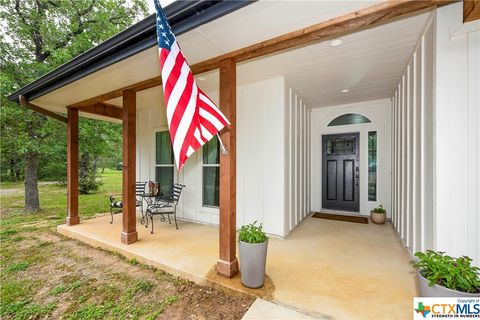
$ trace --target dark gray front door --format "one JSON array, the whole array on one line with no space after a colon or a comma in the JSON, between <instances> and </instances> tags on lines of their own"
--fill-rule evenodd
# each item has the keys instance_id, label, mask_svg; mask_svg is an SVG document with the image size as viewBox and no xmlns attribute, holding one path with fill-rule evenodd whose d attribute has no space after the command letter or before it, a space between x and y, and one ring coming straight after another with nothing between
<instances>
[{"instance_id":1,"label":"dark gray front door","mask_svg":"<svg viewBox=\"0 0 480 320\"><path fill-rule=\"evenodd\" d=\"M326 135L322 136L323 167L322 174L322 206L326 209L333 209L349 211L359 211L359 133L347 133L345 134Z\"/></svg>"}]
</instances>

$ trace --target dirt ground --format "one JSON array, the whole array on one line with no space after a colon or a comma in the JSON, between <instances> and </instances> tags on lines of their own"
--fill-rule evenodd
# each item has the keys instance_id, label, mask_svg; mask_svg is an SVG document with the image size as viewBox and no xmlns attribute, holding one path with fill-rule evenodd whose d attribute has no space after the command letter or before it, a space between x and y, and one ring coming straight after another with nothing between
<instances>
[{"instance_id":1,"label":"dirt ground","mask_svg":"<svg viewBox=\"0 0 480 320\"><path fill-rule=\"evenodd\" d=\"M1 266L1 304L0 319L241 319L255 299L249 296L232 295L190 282L115 254L97 249L74 240L63 237L54 231L57 217L44 216L37 219L29 217L27 221L17 214L10 218L2 209L1 242L0 260Z\"/></svg>"}]
</instances>

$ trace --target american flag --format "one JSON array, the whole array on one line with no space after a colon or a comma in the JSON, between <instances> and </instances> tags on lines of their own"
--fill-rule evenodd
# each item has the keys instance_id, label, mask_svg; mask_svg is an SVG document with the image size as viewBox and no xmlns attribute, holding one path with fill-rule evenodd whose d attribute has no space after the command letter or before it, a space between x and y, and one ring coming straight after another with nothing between
<instances>
[{"instance_id":1,"label":"american flag","mask_svg":"<svg viewBox=\"0 0 480 320\"><path fill-rule=\"evenodd\" d=\"M197 86L191 70L182 53L166 17L158 1L154 0L156 8L156 21L160 63L167 118L177 168L180 170L189 156L211 139L224 127L230 125L227 119L207 95Z\"/></svg>"}]
</instances>

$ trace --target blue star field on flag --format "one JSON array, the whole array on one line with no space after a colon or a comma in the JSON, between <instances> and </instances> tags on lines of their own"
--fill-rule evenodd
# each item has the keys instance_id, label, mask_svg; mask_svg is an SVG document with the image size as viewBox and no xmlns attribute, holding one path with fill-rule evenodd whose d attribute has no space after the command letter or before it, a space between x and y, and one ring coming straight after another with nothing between
<instances>
[{"instance_id":1,"label":"blue star field on flag","mask_svg":"<svg viewBox=\"0 0 480 320\"><path fill-rule=\"evenodd\" d=\"M159 10L160 6L157 0L155 0L155 5L157 9L156 20L157 18L157 38L159 47L164 49L171 50L171 47L175 40L175 37L166 17L162 9Z\"/></svg>"}]
</instances>

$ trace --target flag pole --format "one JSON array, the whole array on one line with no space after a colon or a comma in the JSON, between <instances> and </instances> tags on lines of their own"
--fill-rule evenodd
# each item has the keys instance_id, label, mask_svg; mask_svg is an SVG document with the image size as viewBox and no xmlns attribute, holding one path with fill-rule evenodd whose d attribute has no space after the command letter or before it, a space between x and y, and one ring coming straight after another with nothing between
<instances>
[{"instance_id":1,"label":"flag pole","mask_svg":"<svg viewBox=\"0 0 480 320\"><path fill-rule=\"evenodd\" d=\"M216 134L220 145L220 149L222 154L225 155L229 154L228 153L228 151L224 145L222 140L221 139L219 134L218 133Z\"/></svg>"}]
</instances>

